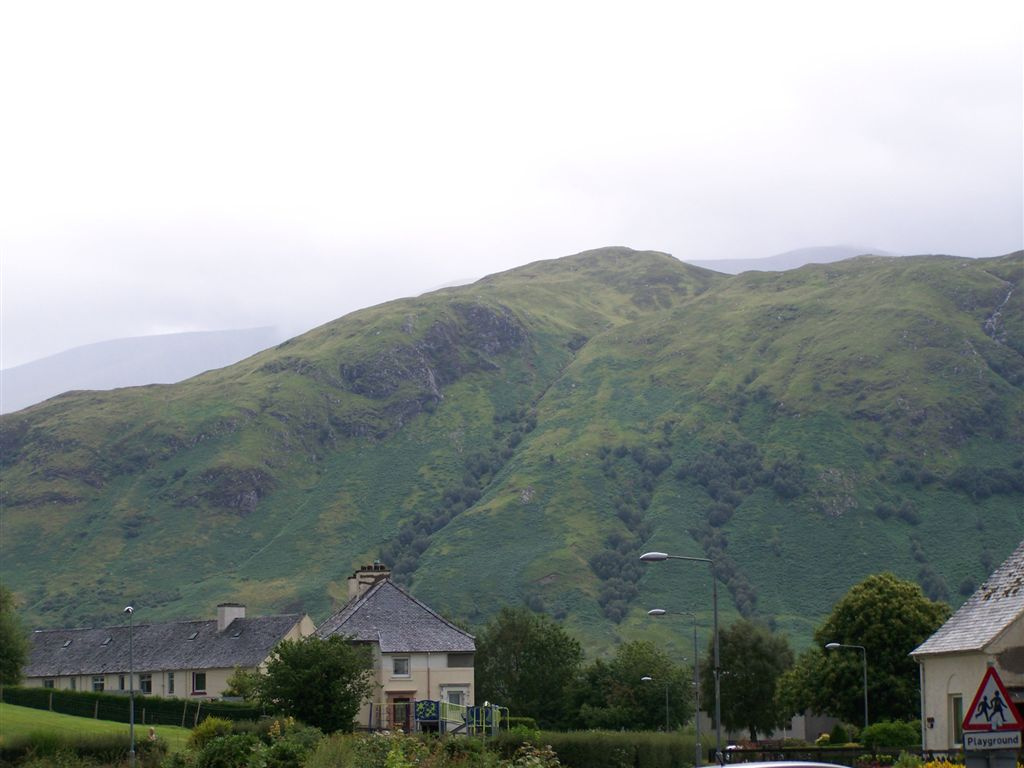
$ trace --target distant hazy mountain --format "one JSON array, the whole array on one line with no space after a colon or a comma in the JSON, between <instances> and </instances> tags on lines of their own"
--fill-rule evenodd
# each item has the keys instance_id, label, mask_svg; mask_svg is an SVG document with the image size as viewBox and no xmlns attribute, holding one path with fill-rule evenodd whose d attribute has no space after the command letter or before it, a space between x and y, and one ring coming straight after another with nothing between
<instances>
[{"instance_id":1,"label":"distant hazy mountain","mask_svg":"<svg viewBox=\"0 0 1024 768\"><path fill-rule=\"evenodd\" d=\"M810 247L793 250L767 257L747 259L698 260L683 260L687 263L728 274L738 274L748 271L783 271L800 267L806 264L817 263L830 263L865 254L880 256L896 256L900 255L874 248L863 246L841 245Z\"/></svg>"},{"instance_id":2,"label":"distant hazy mountain","mask_svg":"<svg viewBox=\"0 0 1024 768\"><path fill-rule=\"evenodd\" d=\"M0 414L16 411L70 390L102 390L156 383L175 383L203 372L232 364L282 341L284 337L273 327L247 329L171 334L119 339L82 346L25 364L0 371Z\"/></svg>"}]
</instances>

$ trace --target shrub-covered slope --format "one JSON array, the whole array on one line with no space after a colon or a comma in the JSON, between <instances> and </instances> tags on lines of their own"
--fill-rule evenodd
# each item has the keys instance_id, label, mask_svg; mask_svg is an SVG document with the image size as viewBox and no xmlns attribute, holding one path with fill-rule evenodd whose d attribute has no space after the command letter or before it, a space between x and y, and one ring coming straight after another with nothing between
<instances>
[{"instance_id":1,"label":"shrub-covered slope","mask_svg":"<svg viewBox=\"0 0 1024 768\"><path fill-rule=\"evenodd\" d=\"M481 623L503 603L523 601L560 618L595 651L641 631L669 637L686 628L645 618L653 605L710 616L708 569L684 562L642 567L636 557L647 548L714 559L724 617L740 613L774 622L801 643L838 596L868 573L886 569L920 581L930 594L956 603L1024 537L1022 254L987 260L867 257L784 272L727 276L685 265L664 254L604 249L496 274L476 283L356 312L237 364L175 385L65 395L0 420L3 473L3 579L24 598L31 621L52 625L109 622L128 599L152 618L204 615L224 599L245 602L253 612L302 609L319 619L345 595L344 579L358 563L382 557L427 603L452 616Z\"/></svg>"}]
</instances>

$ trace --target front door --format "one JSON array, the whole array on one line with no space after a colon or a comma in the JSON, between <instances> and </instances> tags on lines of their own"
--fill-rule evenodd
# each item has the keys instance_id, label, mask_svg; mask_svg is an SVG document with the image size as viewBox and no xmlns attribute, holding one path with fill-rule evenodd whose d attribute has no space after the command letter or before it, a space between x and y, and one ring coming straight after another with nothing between
<instances>
[{"instance_id":1,"label":"front door","mask_svg":"<svg viewBox=\"0 0 1024 768\"><path fill-rule=\"evenodd\" d=\"M412 732L412 698L406 694L389 694L387 703L388 717L388 727L393 730L399 729L406 733Z\"/></svg>"}]
</instances>

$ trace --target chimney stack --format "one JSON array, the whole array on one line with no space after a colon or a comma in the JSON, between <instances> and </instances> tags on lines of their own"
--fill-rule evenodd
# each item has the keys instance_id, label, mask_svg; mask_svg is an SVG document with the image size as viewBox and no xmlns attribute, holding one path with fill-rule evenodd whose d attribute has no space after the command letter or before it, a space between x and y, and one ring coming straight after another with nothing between
<instances>
[{"instance_id":1,"label":"chimney stack","mask_svg":"<svg viewBox=\"0 0 1024 768\"><path fill-rule=\"evenodd\" d=\"M348 597L350 601L361 596L376 583L390 577L390 569L379 561L375 561L372 565L365 565L348 578Z\"/></svg>"},{"instance_id":2,"label":"chimney stack","mask_svg":"<svg viewBox=\"0 0 1024 768\"><path fill-rule=\"evenodd\" d=\"M222 632L237 618L245 619L246 610L245 605L237 603L222 603L217 605L217 631Z\"/></svg>"}]
</instances>

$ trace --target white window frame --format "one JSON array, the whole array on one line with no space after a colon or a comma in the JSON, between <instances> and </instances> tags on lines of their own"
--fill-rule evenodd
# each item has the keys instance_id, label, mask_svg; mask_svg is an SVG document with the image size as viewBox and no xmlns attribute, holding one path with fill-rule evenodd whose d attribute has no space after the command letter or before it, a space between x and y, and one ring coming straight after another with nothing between
<instances>
[{"instance_id":1,"label":"white window frame","mask_svg":"<svg viewBox=\"0 0 1024 768\"><path fill-rule=\"evenodd\" d=\"M94 692L103 692L105 688L105 676L101 675L94 675L91 679L91 690Z\"/></svg>"},{"instance_id":2,"label":"white window frame","mask_svg":"<svg viewBox=\"0 0 1024 768\"><path fill-rule=\"evenodd\" d=\"M407 656L394 656L392 659L392 677L397 678L411 678L411 657ZM400 673L399 669L400 663L404 663L405 671Z\"/></svg>"},{"instance_id":3,"label":"white window frame","mask_svg":"<svg viewBox=\"0 0 1024 768\"><path fill-rule=\"evenodd\" d=\"M139 685L138 689L140 693L148 694L152 693L152 673L143 673L139 675Z\"/></svg>"},{"instance_id":4,"label":"white window frame","mask_svg":"<svg viewBox=\"0 0 1024 768\"><path fill-rule=\"evenodd\" d=\"M469 696L469 685L444 685L442 688L442 699L447 703L458 706L468 706ZM454 693L461 697L461 701L452 701L450 696Z\"/></svg>"},{"instance_id":5,"label":"white window frame","mask_svg":"<svg viewBox=\"0 0 1024 768\"><path fill-rule=\"evenodd\" d=\"M953 747L962 747L963 741L963 737L962 724L964 715L963 712L963 698L962 694L951 694L949 698L949 739Z\"/></svg>"}]
</instances>

